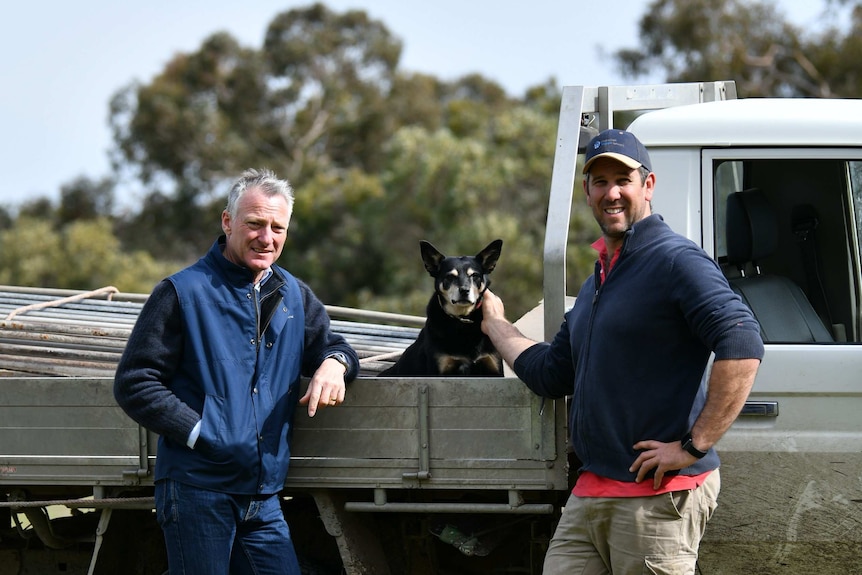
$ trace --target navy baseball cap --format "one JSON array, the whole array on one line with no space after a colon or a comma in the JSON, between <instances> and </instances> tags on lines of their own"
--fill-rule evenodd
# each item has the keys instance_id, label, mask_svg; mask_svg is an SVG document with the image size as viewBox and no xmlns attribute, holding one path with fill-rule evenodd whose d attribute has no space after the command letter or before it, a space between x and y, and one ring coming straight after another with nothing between
<instances>
[{"instance_id":1,"label":"navy baseball cap","mask_svg":"<svg viewBox=\"0 0 862 575\"><path fill-rule=\"evenodd\" d=\"M647 150L643 145L631 132L615 129L610 129L600 133L592 139L586 147L583 173L586 174L594 161L601 157L608 157L618 160L631 169L636 169L642 166L651 171L651 162Z\"/></svg>"}]
</instances>

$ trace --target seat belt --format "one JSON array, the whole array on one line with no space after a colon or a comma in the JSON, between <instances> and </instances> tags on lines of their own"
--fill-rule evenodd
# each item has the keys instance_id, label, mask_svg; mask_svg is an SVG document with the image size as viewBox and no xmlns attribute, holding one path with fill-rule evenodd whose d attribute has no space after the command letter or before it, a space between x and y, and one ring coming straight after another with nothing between
<instances>
[{"instance_id":1,"label":"seat belt","mask_svg":"<svg viewBox=\"0 0 862 575\"><path fill-rule=\"evenodd\" d=\"M819 222L816 211L812 205L808 204L794 206L792 213L792 229L802 254L807 280L807 287L806 292L820 318L832 329L833 325L831 313L822 280L820 269L821 268L817 253L816 232Z\"/></svg>"}]
</instances>

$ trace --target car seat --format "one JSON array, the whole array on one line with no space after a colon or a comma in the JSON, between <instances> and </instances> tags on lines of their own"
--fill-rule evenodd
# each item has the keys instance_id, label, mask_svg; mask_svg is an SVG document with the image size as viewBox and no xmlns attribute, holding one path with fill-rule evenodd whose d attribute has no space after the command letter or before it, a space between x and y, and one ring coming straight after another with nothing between
<instances>
[{"instance_id":1,"label":"car seat","mask_svg":"<svg viewBox=\"0 0 862 575\"><path fill-rule=\"evenodd\" d=\"M760 325L764 342L782 343L833 342L832 337L801 288L788 277L764 273L760 267L760 261L774 253L777 247L778 230L776 216L763 192L754 189L729 194L727 201L726 237L728 262L739 270L739 277L729 279L732 288L752 310Z\"/></svg>"}]
</instances>

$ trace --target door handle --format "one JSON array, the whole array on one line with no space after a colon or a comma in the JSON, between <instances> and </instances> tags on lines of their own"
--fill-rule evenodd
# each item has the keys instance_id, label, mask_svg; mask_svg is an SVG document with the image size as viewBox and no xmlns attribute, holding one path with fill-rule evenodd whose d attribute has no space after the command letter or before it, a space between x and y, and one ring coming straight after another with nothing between
<instances>
[{"instance_id":1,"label":"door handle","mask_svg":"<svg viewBox=\"0 0 862 575\"><path fill-rule=\"evenodd\" d=\"M739 415L742 416L775 417L779 416L779 406L777 401L747 401L744 405Z\"/></svg>"}]
</instances>

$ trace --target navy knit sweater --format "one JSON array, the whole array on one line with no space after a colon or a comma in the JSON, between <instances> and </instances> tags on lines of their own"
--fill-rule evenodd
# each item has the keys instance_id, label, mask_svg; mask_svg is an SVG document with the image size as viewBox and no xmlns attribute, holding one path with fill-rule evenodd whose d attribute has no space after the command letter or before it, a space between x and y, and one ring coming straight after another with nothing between
<instances>
[{"instance_id":1,"label":"navy knit sweater","mask_svg":"<svg viewBox=\"0 0 862 575\"><path fill-rule=\"evenodd\" d=\"M627 470L638 455L632 447L638 440L678 441L688 431L705 403L705 369L712 351L717 359L762 358L764 350L757 322L749 309L733 291L714 260L694 243L672 231L657 214L635 223L627 233L618 260L601 286L598 282L599 270L584 283L553 342L533 345L518 357L514 367L518 376L538 395L555 398L573 395L569 420L572 445L585 470L619 481L634 481L636 475ZM707 456L679 472L684 475L696 475L718 467L719 459L712 448Z\"/></svg>"}]
</instances>

